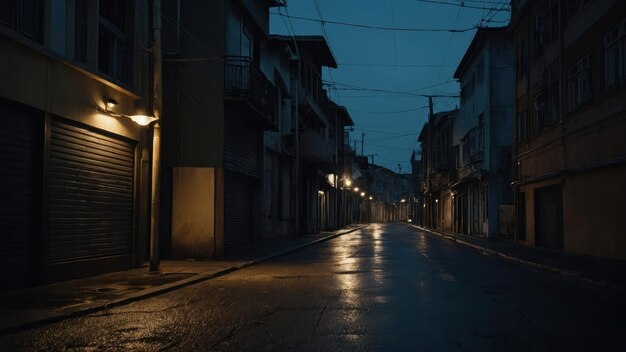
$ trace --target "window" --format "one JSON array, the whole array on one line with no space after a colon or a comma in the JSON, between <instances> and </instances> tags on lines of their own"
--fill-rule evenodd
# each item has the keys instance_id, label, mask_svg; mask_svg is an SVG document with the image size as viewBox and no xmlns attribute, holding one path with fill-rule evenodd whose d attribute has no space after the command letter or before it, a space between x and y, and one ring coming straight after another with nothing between
<instances>
[{"instance_id":1,"label":"window","mask_svg":"<svg viewBox=\"0 0 626 352\"><path fill-rule=\"evenodd\" d=\"M553 40L557 38L560 32L559 8L559 6L558 2L554 2L550 10L550 17L551 37Z\"/></svg>"},{"instance_id":2,"label":"window","mask_svg":"<svg viewBox=\"0 0 626 352\"><path fill-rule=\"evenodd\" d=\"M568 68L568 94L569 98L568 111L573 112L579 109L584 104L590 101L592 96L591 75L591 67L589 53L581 58Z\"/></svg>"},{"instance_id":3,"label":"window","mask_svg":"<svg viewBox=\"0 0 626 352\"><path fill-rule=\"evenodd\" d=\"M43 30L43 2L40 0L4 0L0 2L0 24L4 25L17 30L22 34L42 44Z\"/></svg>"},{"instance_id":4,"label":"window","mask_svg":"<svg viewBox=\"0 0 626 352\"><path fill-rule=\"evenodd\" d=\"M536 97L533 106L533 120L532 129L534 134L540 133L543 128L545 119L546 109L546 97L544 93L543 93Z\"/></svg>"},{"instance_id":5,"label":"window","mask_svg":"<svg viewBox=\"0 0 626 352\"><path fill-rule=\"evenodd\" d=\"M548 104L546 114L546 125L552 125L556 123L560 120L559 101L559 81L550 84L548 96Z\"/></svg>"},{"instance_id":6,"label":"window","mask_svg":"<svg viewBox=\"0 0 626 352\"><path fill-rule=\"evenodd\" d=\"M74 60L85 63L87 62L87 32L88 34L87 19L88 13L86 1L75 1L74 14Z\"/></svg>"},{"instance_id":7,"label":"window","mask_svg":"<svg viewBox=\"0 0 626 352\"><path fill-rule=\"evenodd\" d=\"M547 18L545 14L539 14L535 16L534 24L535 26L534 32L535 54L535 58L541 55L543 51L543 46L545 41L546 29L547 26L546 19Z\"/></svg>"},{"instance_id":8,"label":"window","mask_svg":"<svg viewBox=\"0 0 626 352\"><path fill-rule=\"evenodd\" d=\"M134 27L133 16L133 1L117 0L99 0L99 27L98 50L98 70L118 80L123 83L128 84L132 82L133 53L132 40L132 35Z\"/></svg>"},{"instance_id":9,"label":"window","mask_svg":"<svg viewBox=\"0 0 626 352\"><path fill-rule=\"evenodd\" d=\"M477 75L477 81L478 83L482 83L483 82L484 72L484 58L485 57L481 56L478 61L477 66L476 77Z\"/></svg>"},{"instance_id":10,"label":"window","mask_svg":"<svg viewBox=\"0 0 626 352\"><path fill-rule=\"evenodd\" d=\"M626 20L613 29L604 36L604 82L605 90L608 91L623 84L626 72L626 57L625 53L626 49Z\"/></svg>"},{"instance_id":11,"label":"window","mask_svg":"<svg viewBox=\"0 0 626 352\"><path fill-rule=\"evenodd\" d=\"M526 141L527 137L527 111L522 111L518 113L517 120L518 124L517 125L517 136L518 142L522 143Z\"/></svg>"},{"instance_id":12,"label":"window","mask_svg":"<svg viewBox=\"0 0 626 352\"><path fill-rule=\"evenodd\" d=\"M565 12L566 20L570 20L578 11L581 4L580 5L580 0L566 0L565 3Z\"/></svg>"}]
</instances>

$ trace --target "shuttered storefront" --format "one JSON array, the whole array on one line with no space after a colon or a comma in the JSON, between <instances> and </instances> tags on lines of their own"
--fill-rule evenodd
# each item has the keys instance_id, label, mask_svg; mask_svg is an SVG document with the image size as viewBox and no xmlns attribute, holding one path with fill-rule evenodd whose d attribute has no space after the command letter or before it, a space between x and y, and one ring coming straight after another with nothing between
<instances>
[{"instance_id":1,"label":"shuttered storefront","mask_svg":"<svg viewBox=\"0 0 626 352\"><path fill-rule=\"evenodd\" d=\"M85 259L90 259L119 256L129 256L129 265L132 251L134 200L134 172L135 148L133 142L117 138L66 122L60 119L51 119L49 174L49 242L48 263L53 264Z\"/></svg>"},{"instance_id":2,"label":"shuttered storefront","mask_svg":"<svg viewBox=\"0 0 626 352\"><path fill-rule=\"evenodd\" d=\"M0 279L5 287L14 287L29 284L33 279L36 260L37 242L41 221L40 205L41 201L41 168L43 132L43 113L32 110L0 99Z\"/></svg>"},{"instance_id":3,"label":"shuttered storefront","mask_svg":"<svg viewBox=\"0 0 626 352\"><path fill-rule=\"evenodd\" d=\"M232 171L225 171L224 216L224 245L225 249L229 249L244 246L250 242L250 236L252 219L251 198L252 187L251 186L251 178Z\"/></svg>"},{"instance_id":4,"label":"shuttered storefront","mask_svg":"<svg viewBox=\"0 0 626 352\"><path fill-rule=\"evenodd\" d=\"M262 188L262 174L259 166L260 150L262 134L238 115L234 114L225 119L225 127L224 166L225 170L224 189L224 246L226 250L247 245L251 239L253 215L252 204L257 187ZM260 215L263 211L263 204L259 201L255 209Z\"/></svg>"}]
</instances>

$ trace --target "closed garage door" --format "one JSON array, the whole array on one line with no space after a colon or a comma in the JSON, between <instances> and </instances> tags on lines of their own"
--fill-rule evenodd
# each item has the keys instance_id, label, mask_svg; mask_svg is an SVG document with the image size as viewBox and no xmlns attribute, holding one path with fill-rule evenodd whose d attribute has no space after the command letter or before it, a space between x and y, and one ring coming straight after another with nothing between
<instances>
[{"instance_id":1,"label":"closed garage door","mask_svg":"<svg viewBox=\"0 0 626 352\"><path fill-rule=\"evenodd\" d=\"M558 250L563 250L563 217L562 194L561 185L557 185L538 189L535 192L535 200L536 246Z\"/></svg>"},{"instance_id":2,"label":"closed garage door","mask_svg":"<svg viewBox=\"0 0 626 352\"><path fill-rule=\"evenodd\" d=\"M252 190L250 177L245 176L235 172L230 171L226 171L225 178L224 209L224 247L227 249L244 246L250 242L251 220L252 215L251 208L251 190Z\"/></svg>"},{"instance_id":3,"label":"closed garage door","mask_svg":"<svg viewBox=\"0 0 626 352\"><path fill-rule=\"evenodd\" d=\"M132 255L134 196L134 143L68 123L54 118L51 123L49 200L50 224L48 262L52 264L78 260Z\"/></svg>"},{"instance_id":4,"label":"closed garage door","mask_svg":"<svg viewBox=\"0 0 626 352\"><path fill-rule=\"evenodd\" d=\"M0 103L0 279L5 287L15 287L30 284L33 279L36 249L35 245L41 222L40 208L41 196L41 168L43 132L43 113L32 110L14 103L3 100Z\"/></svg>"}]
</instances>

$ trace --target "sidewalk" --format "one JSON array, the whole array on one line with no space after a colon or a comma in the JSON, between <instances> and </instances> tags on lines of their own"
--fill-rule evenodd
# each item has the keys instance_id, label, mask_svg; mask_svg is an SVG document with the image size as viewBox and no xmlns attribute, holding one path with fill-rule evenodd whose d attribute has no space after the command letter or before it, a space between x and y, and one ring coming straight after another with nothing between
<instances>
[{"instance_id":1,"label":"sidewalk","mask_svg":"<svg viewBox=\"0 0 626 352\"><path fill-rule=\"evenodd\" d=\"M476 249L488 255L498 256L504 259L535 269L556 273L596 287L626 290L626 261L620 261L575 254L532 247L526 247L514 244L512 240L502 239L490 239L454 233L434 231L423 227L411 225L419 229Z\"/></svg>"},{"instance_id":2,"label":"sidewalk","mask_svg":"<svg viewBox=\"0 0 626 352\"><path fill-rule=\"evenodd\" d=\"M227 274L234 271L272 259L362 228L368 225L360 224L333 232L323 232L294 239L264 240L230 254L226 260L166 260L161 262L161 273L150 274L146 264L144 267L86 278L73 280L32 288L4 292L0 292L0 334L3 334L94 312L144 299Z\"/></svg>"}]
</instances>

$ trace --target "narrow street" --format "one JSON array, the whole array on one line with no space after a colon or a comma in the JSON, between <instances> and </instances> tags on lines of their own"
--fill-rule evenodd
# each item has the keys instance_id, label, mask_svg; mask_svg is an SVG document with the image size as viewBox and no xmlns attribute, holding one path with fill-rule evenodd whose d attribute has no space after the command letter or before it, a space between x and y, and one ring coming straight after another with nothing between
<instances>
[{"instance_id":1,"label":"narrow street","mask_svg":"<svg viewBox=\"0 0 626 352\"><path fill-rule=\"evenodd\" d=\"M450 351L607 350L624 350L625 304L618 292L584 285L552 274L539 272L488 256L466 247L417 230L407 224L373 224L366 228L250 268L136 303L10 335L0 336L0 349L8 351L91 350L227 350L238 351L283 350L304 351L401 350Z\"/></svg>"}]
</instances>

